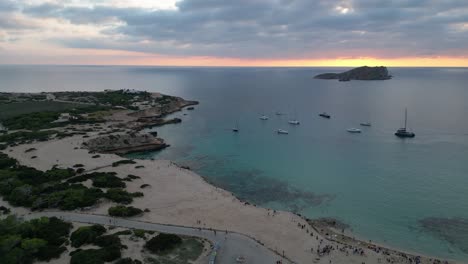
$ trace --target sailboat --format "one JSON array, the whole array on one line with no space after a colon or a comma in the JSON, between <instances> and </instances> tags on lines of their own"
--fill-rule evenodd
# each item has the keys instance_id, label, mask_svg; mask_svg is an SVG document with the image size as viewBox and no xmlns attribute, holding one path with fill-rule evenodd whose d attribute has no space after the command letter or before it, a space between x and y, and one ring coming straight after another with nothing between
<instances>
[{"instance_id":1,"label":"sailboat","mask_svg":"<svg viewBox=\"0 0 468 264\"><path fill-rule=\"evenodd\" d=\"M407 110L405 107L405 121L404 126L403 128L399 128L395 134L397 137L404 138L411 138L415 137L415 135L414 133L407 130Z\"/></svg>"},{"instance_id":2,"label":"sailboat","mask_svg":"<svg viewBox=\"0 0 468 264\"><path fill-rule=\"evenodd\" d=\"M371 127L371 123L369 122L361 122L360 125L363 126L367 127Z\"/></svg>"},{"instance_id":3,"label":"sailboat","mask_svg":"<svg viewBox=\"0 0 468 264\"><path fill-rule=\"evenodd\" d=\"M232 131L235 132L239 132L239 126L237 120L236 123L235 127L232 128Z\"/></svg>"},{"instance_id":4,"label":"sailboat","mask_svg":"<svg viewBox=\"0 0 468 264\"><path fill-rule=\"evenodd\" d=\"M294 119L288 121L289 124L295 125L299 125L300 123L297 119L297 115L295 110L295 112Z\"/></svg>"}]
</instances>

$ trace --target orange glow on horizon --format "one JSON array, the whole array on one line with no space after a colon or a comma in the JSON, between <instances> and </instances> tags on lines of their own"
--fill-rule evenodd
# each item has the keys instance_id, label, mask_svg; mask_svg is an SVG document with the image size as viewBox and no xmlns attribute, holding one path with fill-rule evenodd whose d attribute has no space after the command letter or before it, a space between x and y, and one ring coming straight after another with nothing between
<instances>
[{"instance_id":1,"label":"orange glow on horizon","mask_svg":"<svg viewBox=\"0 0 468 264\"><path fill-rule=\"evenodd\" d=\"M344 67L373 66L402 67L468 67L468 56L452 57L445 56L423 57L383 58L364 57L354 58L343 57L341 58L319 59L249 59L197 56L171 56L128 51L110 50L82 49L57 49L55 56L39 56L34 58L34 61L15 61L19 64L43 64L74 65L106 65L161 66L172 66L233 67Z\"/></svg>"},{"instance_id":2,"label":"orange glow on horizon","mask_svg":"<svg viewBox=\"0 0 468 264\"><path fill-rule=\"evenodd\" d=\"M468 58L450 57L405 58L397 58L393 59L383 58L351 58L296 60L271 60L224 58L208 57L188 57L186 58L141 58L121 63L124 64L154 66L158 65L163 66L217 66L246 67L335 67L344 67L373 66L402 67L468 67Z\"/></svg>"}]
</instances>

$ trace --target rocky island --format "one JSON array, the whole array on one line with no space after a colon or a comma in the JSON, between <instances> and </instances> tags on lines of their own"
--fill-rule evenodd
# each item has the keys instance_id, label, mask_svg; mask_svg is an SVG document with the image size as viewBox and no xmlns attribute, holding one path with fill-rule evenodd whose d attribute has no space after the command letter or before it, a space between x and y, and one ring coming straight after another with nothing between
<instances>
[{"instance_id":1,"label":"rocky island","mask_svg":"<svg viewBox=\"0 0 468 264\"><path fill-rule=\"evenodd\" d=\"M313 78L318 79L338 79L339 81L362 80L387 80L393 78L389 74L388 70L385 66L373 67L364 66L356 68L340 73L325 73L317 75Z\"/></svg>"}]
</instances>

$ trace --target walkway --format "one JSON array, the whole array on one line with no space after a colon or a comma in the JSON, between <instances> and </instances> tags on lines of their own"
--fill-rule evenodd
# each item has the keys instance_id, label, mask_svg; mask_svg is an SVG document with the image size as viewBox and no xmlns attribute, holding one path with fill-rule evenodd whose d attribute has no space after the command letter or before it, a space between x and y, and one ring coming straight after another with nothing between
<instances>
[{"instance_id":1,"label":"walkway","mask_svg":"<svg viewBox=\"0 0 468 264\"><path fill-rule=\"evenodd\" d=\"M266 264L270 263L274 264L282 258L267 248L261 245L253 239L241 234L221 231L214 231L207 229L201 229L188 227L167 225L125 219L106 216L80 213L66 212L39 212L22 216L27 220L44 216L49 217L57 217L67 221L115 226L127 228L141 229L181 235L199 237L210 240L213 244L217 243L220 247L216 261L217 264L229 264L236 263L236 258L242 256L246 259L246 263L250 263ZM283 263L290 263L282 259Z\"/></svg>"}]
</instances>

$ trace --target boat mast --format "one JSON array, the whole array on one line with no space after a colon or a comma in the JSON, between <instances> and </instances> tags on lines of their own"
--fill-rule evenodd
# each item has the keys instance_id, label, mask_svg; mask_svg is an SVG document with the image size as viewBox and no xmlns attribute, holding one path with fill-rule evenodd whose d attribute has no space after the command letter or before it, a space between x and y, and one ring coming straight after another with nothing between
<instances>
[{"instance_id":1,"label":"boat mast","mask_svg":"<svg viewBox=\"0 0 468 264\"><path fill-rule=\"evenodd\" d=\"M405 108L405 124L404 127L406 131L407 123L407 108Z\"/></svg>"}]
</instances>

